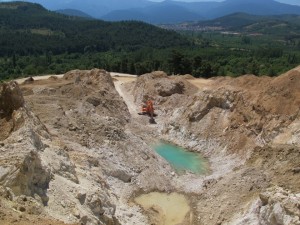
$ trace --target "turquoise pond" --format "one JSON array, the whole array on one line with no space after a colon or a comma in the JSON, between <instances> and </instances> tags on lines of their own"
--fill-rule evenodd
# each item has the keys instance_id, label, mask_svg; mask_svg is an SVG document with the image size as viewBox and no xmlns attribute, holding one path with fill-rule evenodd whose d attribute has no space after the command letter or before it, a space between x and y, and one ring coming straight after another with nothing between
<instances>
[{"instance_id":1,"label":"turquoise pond","mask_svg":"<svg viewBox=\"0 0 300 225\"><path fill-rule=\"evenodd\" d=\"M180 172L188 171L199 174L200 173L204 173L205 171L205 164L204 160L201 156L201 155L197 153L189 152L177 146L165 143L160 143L160 144L153 146L153 147L157 153L169 162L177 172L182 173Z\"/></svg>"}]
</instances>

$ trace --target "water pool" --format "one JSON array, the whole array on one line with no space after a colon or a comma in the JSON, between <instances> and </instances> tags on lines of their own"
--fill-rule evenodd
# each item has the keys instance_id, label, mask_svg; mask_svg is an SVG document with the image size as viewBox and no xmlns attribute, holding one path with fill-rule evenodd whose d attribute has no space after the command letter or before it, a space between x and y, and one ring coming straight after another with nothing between
<instances>
[{"instance_id":1,"label":"water pool","mask_svg":"<svg viewBox=\"0 0 300 225\"><path fill-rule=\"evenodd\" d=\"M184 224L193 224L190 222L192 214L190 212L190 207L188 202L184 195L176 193L166 194L168 193L150 192L152 193L145 194L135 198L135 202L141 206L148 213L156 218L156 224L161 225L167 225Z\"/></svg>"},{"instance_id":2,"label":"water pool","mask_svg":"<svg viewBox=\"0 0 300 225\"><path fill-rule=\"evenodd\" d=\"M205 163L203 158L197 153L189 152L180 147L167 143L161 143L154 146L153 147L157 153L168 161L174 168L178 173L181 173L185 171L188 171L199 174L205 172Z\"/></svg>"}]
</instances>

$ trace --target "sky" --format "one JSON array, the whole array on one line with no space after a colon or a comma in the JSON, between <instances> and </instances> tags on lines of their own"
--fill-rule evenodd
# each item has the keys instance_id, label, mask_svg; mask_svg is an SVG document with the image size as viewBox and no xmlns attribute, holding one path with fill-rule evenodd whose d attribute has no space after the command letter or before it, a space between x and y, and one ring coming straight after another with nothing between
<instances>
[{"instance_id":1,"label":"sky","mask_svg":"<svg viewBox=\"0 0 300 225\"><path fill-rule=\"evenodd\" d=\"M225 0L178 0L176 1L189 2L208 2L210 1L221 2ZM275 0L282 3L287 3L292 1L284 0ZM157 2L161 2L165 0L152 0L150 1ZM293 0L293 2L300 4L300 0Z\"/></svg>"},{"instance_id":2,"label":"sky","mask_svg":"<svg viewBox=\"0 0 300 225\"><path fill-rule=\"evenodd\" d=\"M211 1L217 2L221 2L226 0L175 0L173 1L189 2L213 2ZM275 0L275 1L288 4L296 5L300 5L300 0ZM161 2L166 0L150 0L148 1L157 2ZM15 1L13 0L0 0L0 2L11 1ZM48 0L51 1L53 0ZM102 0L98 0L100 1ZM127 0L123 0L125 1Z\"/></svg>"},{"instance_id":3,"label":"sky","mask_svg":"<svg viewBox=\"0 0 300 225\"><path fill-rule=\"evenodd\" d=\"M176 1L189 2L210 2L208 1L221 2L225 0L178 0ZM161 2L165 0L152 0L150 1L157 2Z\"/></svg>"},{"instance_id":4,"label":"sky","mask_svg":"<svg viewBox=\"0 0 300 225\"><path fill-rule=\"evenodd\" d=\"M275 0L275 1L283 3L296 5L300 5L300 0ZM190 2L211 2L209 1L221 2L225 0L176 0L174 1ZM149 0L155 2L161 2L166 0Z\"/></svg>"},{"instance_id":5,"label":"sky","mask_svg":"<svg viewBox=\"0 0 300 225\"><path fill-rule=\"evenodd\" d=\"M211 2L209 1L219 2L226 1L224 0L176 0L174 1L190 2ZM298 5L300 5L300 0L274 0L278 2L290 4L291 3ZM149 1L156 2L161 2L166 0L151 0ZM12 0L0 0L0 2L9 1L14 1ZM50 1L52 0L48 0ZM127 0L123 0L125 1Z\"/></svg>"}]
</instances>

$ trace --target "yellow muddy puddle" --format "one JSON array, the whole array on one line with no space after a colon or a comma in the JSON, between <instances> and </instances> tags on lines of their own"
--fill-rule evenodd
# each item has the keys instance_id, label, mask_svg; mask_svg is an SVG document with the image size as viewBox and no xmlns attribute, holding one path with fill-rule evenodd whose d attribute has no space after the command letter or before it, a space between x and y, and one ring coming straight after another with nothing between
<instances>
[{"instance_id":1,"label":"yellow muddy puddle","mask_svg":"<svg viewBox=\"0 0 300 225\"><path fill-rule=\"evenodd\" d=\"M134 201L138 204L145 210L152 221L152 223L154 219L156 225L173 225L180 224L186 222L183 224L192 224L191 222L192 216L190 212L190 207L188 201L185 196L177 193L173 193L169 194L165 193L153 192L152 193L144 194L140 196L135 198Z\"/></svg>"}]
</instances>

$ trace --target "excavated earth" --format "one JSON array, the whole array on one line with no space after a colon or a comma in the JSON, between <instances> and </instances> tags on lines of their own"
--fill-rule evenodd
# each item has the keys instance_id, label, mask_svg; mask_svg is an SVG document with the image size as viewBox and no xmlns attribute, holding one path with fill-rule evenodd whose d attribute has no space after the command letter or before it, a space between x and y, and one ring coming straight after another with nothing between
<instances>
[{"instance_id":1,"label":"excavated earth","mask_svg":"<svg viewBox=\"0 0 300 225\"><path fill-rule=\"evenodd\" d=\"M224 224L245 225L300 225L300 66L275 78L246 75L236 78L225 77L208 79L195 79L188 75L182 76L171 76L159 71L137 77L111 74L103 70L95 69L88 71L73 70L61 76L48 76L41 80L33 78L25 80L0 84L0 224L86 224L90 225L103 224L115 225L124 224L129 225L164 224L164 217L156 207L143 208L134 202L135 197L153 192L158 193L179 193L187 199L189 206L189 211L179 224L186 225L217 225ZM185 148L189 151L202 153L209 165L206 173L200 175L189 172L179 174L150 147L161 140L170 142ZM137 115L142 102L149 98L153 98L156 114L156 124L149 124L149 117Z\"/></svg>"}]
</instances>

